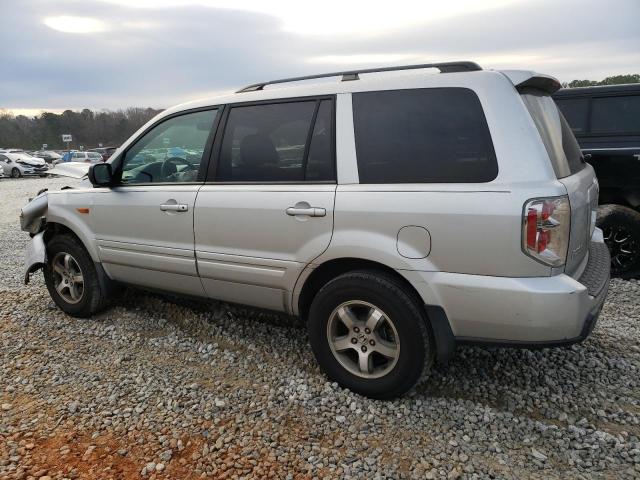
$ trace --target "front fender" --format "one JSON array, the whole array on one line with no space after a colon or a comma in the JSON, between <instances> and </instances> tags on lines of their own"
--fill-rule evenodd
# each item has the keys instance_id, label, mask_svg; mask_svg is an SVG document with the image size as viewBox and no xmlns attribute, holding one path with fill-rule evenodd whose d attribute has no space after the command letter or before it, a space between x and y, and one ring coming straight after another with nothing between
<instances>
[{"instance_id":1,"label":"front fender","mask_svg":"<svg viewBox=\"0 0 640 480\"><path fill-rule=\"evenodd\" d=\"M24 278L24 283L27 285L30 279L30 274L43 267L46 263L46 248L43 236L44 236L44 232L40 232L33 237L25 255Z\"/></svg>"},{"instance_id":2,"label":"front fender","mask_svg":"<svg viewBox=\"0 0 640 480\"><path fill-rule=\"evenodd\" d=\"M42 219L46 214L48 207L48 195L45 191L29 201L29 203L22 208L20 216L21 229L32 234L38 233L42 228Z\"/></svg>"}]
</instances>

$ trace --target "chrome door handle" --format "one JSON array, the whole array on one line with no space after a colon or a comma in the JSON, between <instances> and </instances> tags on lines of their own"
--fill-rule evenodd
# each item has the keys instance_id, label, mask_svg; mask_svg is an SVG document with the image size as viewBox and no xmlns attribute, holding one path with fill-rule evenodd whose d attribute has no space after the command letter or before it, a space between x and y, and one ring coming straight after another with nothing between
<instances>
[{"instance_id":1,"label":"chrome door handle","mask_svg":"<svg viewBox=\"0 0 640 480\"><path fill-rule=\"evenodd\" d=\"M163 211L169 211L184 212L188 211L188 205L186 204L161 204L160 206L160 210Z\"/></svg>"},{"instance_id":2,"label":"chrome door handle","mask_svg":"<svg viewBox=\"0 0 640 480\"><path fill-rule=\"evenodd\" d=\"M312 207L305 208L295 207L290 207L286 209L286 214L290 216L295 216L299 215L317 217L324 217L326 214L326 209L322 208Z\"/></svg>"}]
</instances>

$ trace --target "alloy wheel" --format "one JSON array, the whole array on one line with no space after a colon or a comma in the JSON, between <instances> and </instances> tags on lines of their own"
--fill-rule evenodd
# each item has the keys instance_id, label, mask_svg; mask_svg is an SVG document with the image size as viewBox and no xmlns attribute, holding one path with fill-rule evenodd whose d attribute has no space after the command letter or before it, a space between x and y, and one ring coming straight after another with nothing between
<instances>
[{"instance_id":1,"label":"alloy wheel","mask_svg":"<svg viewBox=\"0 0 640 480\"><path fill-rule=\"evenodd\" d=\"M63 298L64 301L70 304L76 304L82 299L84 292L84 277L77 261L72 255L64 252L59 252L54 257L52 263L54 286L59 295Z\"/></svg>"},{"instance_id":2,"label":"alloy wheel","mask_svg":"<svg viewBox=\"0 0 640 480\"><path fill-rule=\"evenodd\" d=\"M640 245L638 239L634 238L633 234L624 226L617 226L604 229L604 239L606 244L609 249L611 257L611 268L613 274L619 274L624 273L638 264L640 253Z\"/></svg>"},{"instance_id":3,"label":"alloy wheel","mask_svg":"<svg viewBox=\"0 0 640 480\"><path fill-rule=\"evenodd\" d=\"M368 379L381 377L389 373L397 363L400 352L400 341L395 325L389 316L379 308L367 302L361 301L349 301L338 306L332 313L327 324L327 336L331 350L336 360L351 373L357 376Z\"/></svg>"}]
</instances>

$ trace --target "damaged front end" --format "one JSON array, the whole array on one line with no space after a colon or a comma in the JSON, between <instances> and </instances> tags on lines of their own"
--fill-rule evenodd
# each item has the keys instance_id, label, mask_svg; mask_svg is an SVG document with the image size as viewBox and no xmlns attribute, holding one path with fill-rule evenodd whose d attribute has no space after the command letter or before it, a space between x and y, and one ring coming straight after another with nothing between
<instances>
[{"instance_id":1,"label":"damaged front end","mask_svg":"<svg viewBox=\"0 0 640 480\"><path fill-rule=\"evenodd\" d=\"M22 208L20 216L21 229L29 233L32 238L31 243L26 253L24 271L24 280L26 285L29 281L31 274L44 266L46 262L46 248L44 240L44 231L46 224L46 214L48 207L48 196L46 192L42 192Z\"/></svg>"}]
</instances>

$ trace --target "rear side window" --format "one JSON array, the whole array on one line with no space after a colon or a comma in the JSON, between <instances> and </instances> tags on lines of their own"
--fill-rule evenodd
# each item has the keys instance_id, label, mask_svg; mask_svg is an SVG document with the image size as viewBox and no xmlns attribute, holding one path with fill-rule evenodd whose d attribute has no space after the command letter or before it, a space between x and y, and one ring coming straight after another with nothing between
<instances>
[{"instance_id":1,"label":"rear side window","mask_svg":"<svg viewBox=\"0 0 640 480\"><path fill-rule=\"evenodd\" d=\"M619 96L592 98L591 130L594 133L621 133L640 132L640 95L636 96Z\"/></svg>"},{"instance_id":2,"label":"rear side window","mask_svg":"<svg viewBox=\"0 0 640 480\"><path fill-rule=\"evenodd\" d=\"M526 88L521 91L521 96L536 126L550 158L557 178L563 178L579 172L585 165L580 148L570 127L554 101L547 93L536 89Z\"/></svg>"},{"instance_id":3,"label":"rear side window","mask_svg":"<svg viewBox=\"0 0 640 480\"><path fill-rule=\"evenodd\" d=\"M589 98L572 98L570 99L557 99L556 102L565 118L571 127L572 131L576 134L580 134L586 132L588 127L588 120Z\"/></svg>"},{"instance_id":4,"label":"rear side window","mask_svg":"<svg viewBox=\"0 0 640 480\"><path fill-rule=\"evenodd\" d=\"M479 99L473 91L463 88L418 89L353 93L354 128L360 183L465 183L488 182L496 178L498 167L488 128Z\"/></svg>"},{"instance_id":5,"label":"rear side window","mask_svg":"<svg viewBox=\"0 0 640 480\"><path fill-rule=\"evenodd\" d=\"M216 175L216 181L251 182L282 182L327 181L334 179L332 137L332 102L328 100L310 100L283 103L237 106L230 109L224 132Z\"/></svg>"}]
</instances>

